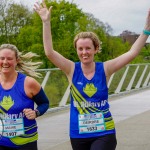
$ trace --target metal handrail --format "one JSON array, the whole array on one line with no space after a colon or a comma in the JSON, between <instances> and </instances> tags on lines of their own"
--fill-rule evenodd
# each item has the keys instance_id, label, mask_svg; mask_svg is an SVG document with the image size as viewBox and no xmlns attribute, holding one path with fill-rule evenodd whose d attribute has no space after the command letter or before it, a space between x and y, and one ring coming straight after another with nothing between
<instances>
[{"instance_id":1,"label":"metal handrail","mask_svg":"<svg viewBox=\"0 0 150 150\"><path fill-rule=\"evenodd\" d=\"M123 92L131 92L132 90L139 89L137 90L144 88L150 87L150 63L146 63L144 64L129 64L124 67L124 71L122 71L122 75L120 77L119 75L120 81L117 78L118 82L116 85L117 85L114 89L110 95L113 94L119 94ZM44 79L41 84L43 88L44 89L46 85L48 80L50 77L52 71L62 71L58 68L50 68L46 69L41 69L35 70L39 72L44 72L46 73ZM70 85L68 85L68 86L58 105L59 106L65 106L67 102L68 98L70 94ZM112 83L116 80L118 72L115 72L111 77L108 83L108 88L112 88L110 87L115 83ZM124 84L127 83L128 82L128 83L124 89L123 88ZM132 70L133 74L131 75L130 70ZM143 67L142 69L140 68ZM138 75L141 74L140 76ZM127 76L129 76L130 74L130 77ZM128 77L128 81L127 80ZM136 80L136 84L135 82ZM137 77L138 76L140 77Z\"/></svg>"}]
</instances>

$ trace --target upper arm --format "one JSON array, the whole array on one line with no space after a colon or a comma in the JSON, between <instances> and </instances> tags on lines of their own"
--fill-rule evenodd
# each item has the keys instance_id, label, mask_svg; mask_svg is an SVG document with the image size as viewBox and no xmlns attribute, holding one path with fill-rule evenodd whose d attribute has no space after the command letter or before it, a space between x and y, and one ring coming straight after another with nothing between
<instances>
[{"instance_id":1,"label":"upper arm","mask_svg":"<svg viewBox=\"0 0 150 150\"><path fill-rule=\"evenodd\" d=\"M74 62L68 59L67 59L63 56L54 50L52 52L47 55L48 59L57 67L61 69L67 76L69 81L71 81L69 80L73 77L72 76L74 69Z\"/></svg>"},{"instance_id":2,"label":"upper arm","mask_svg":"<svg viewBox=\"0 0 150 150\"><path fill-rule=\"evenodd\" d=\"M31 98L37 94L40 90L41 88L41 84L40 86L39 82L38 82L33 78L28 76L25 78L25 82L24 87L26 95L30 98Z\"/></svg>"},{"instance_id":3,"label":"upper arm","mask_svg":"<svg viewBox=\"0 0 150 150\"><path fill-rule=\"evenodd\" d=\"M133 57L132 52L128 51L128 52L121 55L122 56L117 57L114 59L104 62L104 67L106 75L106 76L110 77L113 73L117 71L126 65L133 60L134 56Z\"/></svg>"},{"instance_id":4,"label":"upper arm","mask_svg":"<svg viewBox=\"0 0 150 150\"><path fill-rule=\"evenodd\" d=\"M122 55L116 58L105 62L104 64L105 72L107 76L111 76L112 74L120 69L130 62L138 55L145 44L146 41L148 37L147 35L141 34L132 46L130 50Z\"/></svg>"}]
</instances>

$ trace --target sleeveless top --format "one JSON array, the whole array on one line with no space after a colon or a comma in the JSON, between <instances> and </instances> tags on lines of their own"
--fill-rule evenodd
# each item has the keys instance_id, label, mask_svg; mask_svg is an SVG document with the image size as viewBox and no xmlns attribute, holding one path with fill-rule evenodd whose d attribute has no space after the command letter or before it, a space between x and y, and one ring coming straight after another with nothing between
<instances>
[{"instance_id":1,"label":"sleeveless top","mask_svg":"<svg viewBox=\"0 0 150 150\"><path fill-rule=\"evenodd\" d=\"M102 136L107 134L111 134L116 133L115 128L114 122L111 114L109 110L108 97L108 90L107 86L105 73L104 70L103 63L99 62L96 62L95 74L91 80L88 80L83 74L81 66L81 62L76 62L75 64L75 68L70 89L71 93L71 99L70 104L71 102L70 110L70 137L73 138L86 138Z\"/></svg>"},{"instance_id":2,"label":"sleeveless top","mask_svg":"<svg viewBox=\"0 0 150 150\"><path fill-rule=\"evenodd\" d=\"M38 138L37 128L37 124L35 120L28 120L25 116L23 112L24 107L25 108L29 108L34 109L34 102L32 99L28 98L24 90L24 82L26 77L24 74L20 73L18 73L17 79L15 83L11 89L4 90L0 83L0 86L0 131L1 135L0 136L0 145L11 147L16 147L32 142L36 141Z\"/></svg>"}]
</instances>

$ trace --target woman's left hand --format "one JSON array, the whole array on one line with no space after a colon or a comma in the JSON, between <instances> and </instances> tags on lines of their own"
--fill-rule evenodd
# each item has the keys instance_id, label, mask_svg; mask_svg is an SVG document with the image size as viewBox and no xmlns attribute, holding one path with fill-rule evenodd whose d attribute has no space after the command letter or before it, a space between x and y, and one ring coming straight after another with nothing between
<instances>
[{"instance_id":1,"label":"woman's left hand","mask_svg":"<svg viewBox=\"0 0 150 150\"><path fill-rule=\"evenodd\" d=\"M29 108L27 108L23 110L24 113L27 119L32 120L36 118L36 112L33 110Z\"/></svg>"},{"instance_id":2,"label":"woman's left hand","mask_svg":"<svg viewBox=\"0 0 150 150\"><path fill-rule=\"evenodd\" d=\"M150 31L150 10L149 8L146 20L145 29L146 30Z\"/></svg>"}]
</instances>

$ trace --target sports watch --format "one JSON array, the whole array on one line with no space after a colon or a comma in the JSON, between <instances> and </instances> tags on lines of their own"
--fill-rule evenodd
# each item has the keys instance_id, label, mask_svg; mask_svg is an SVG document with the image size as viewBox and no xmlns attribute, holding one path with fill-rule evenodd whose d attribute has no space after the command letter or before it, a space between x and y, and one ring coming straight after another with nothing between
<instances>
[{"instance_id":1,"label":"sports watch","mask_svg":"<svg viewBox=\"0 0 150 150\"><path fill-rule=\"evenodd\" d=\"M36 118L40 116L40 112L36 109L35 108L34 112L35 110Z\"/></svg>"}]
</instances>

